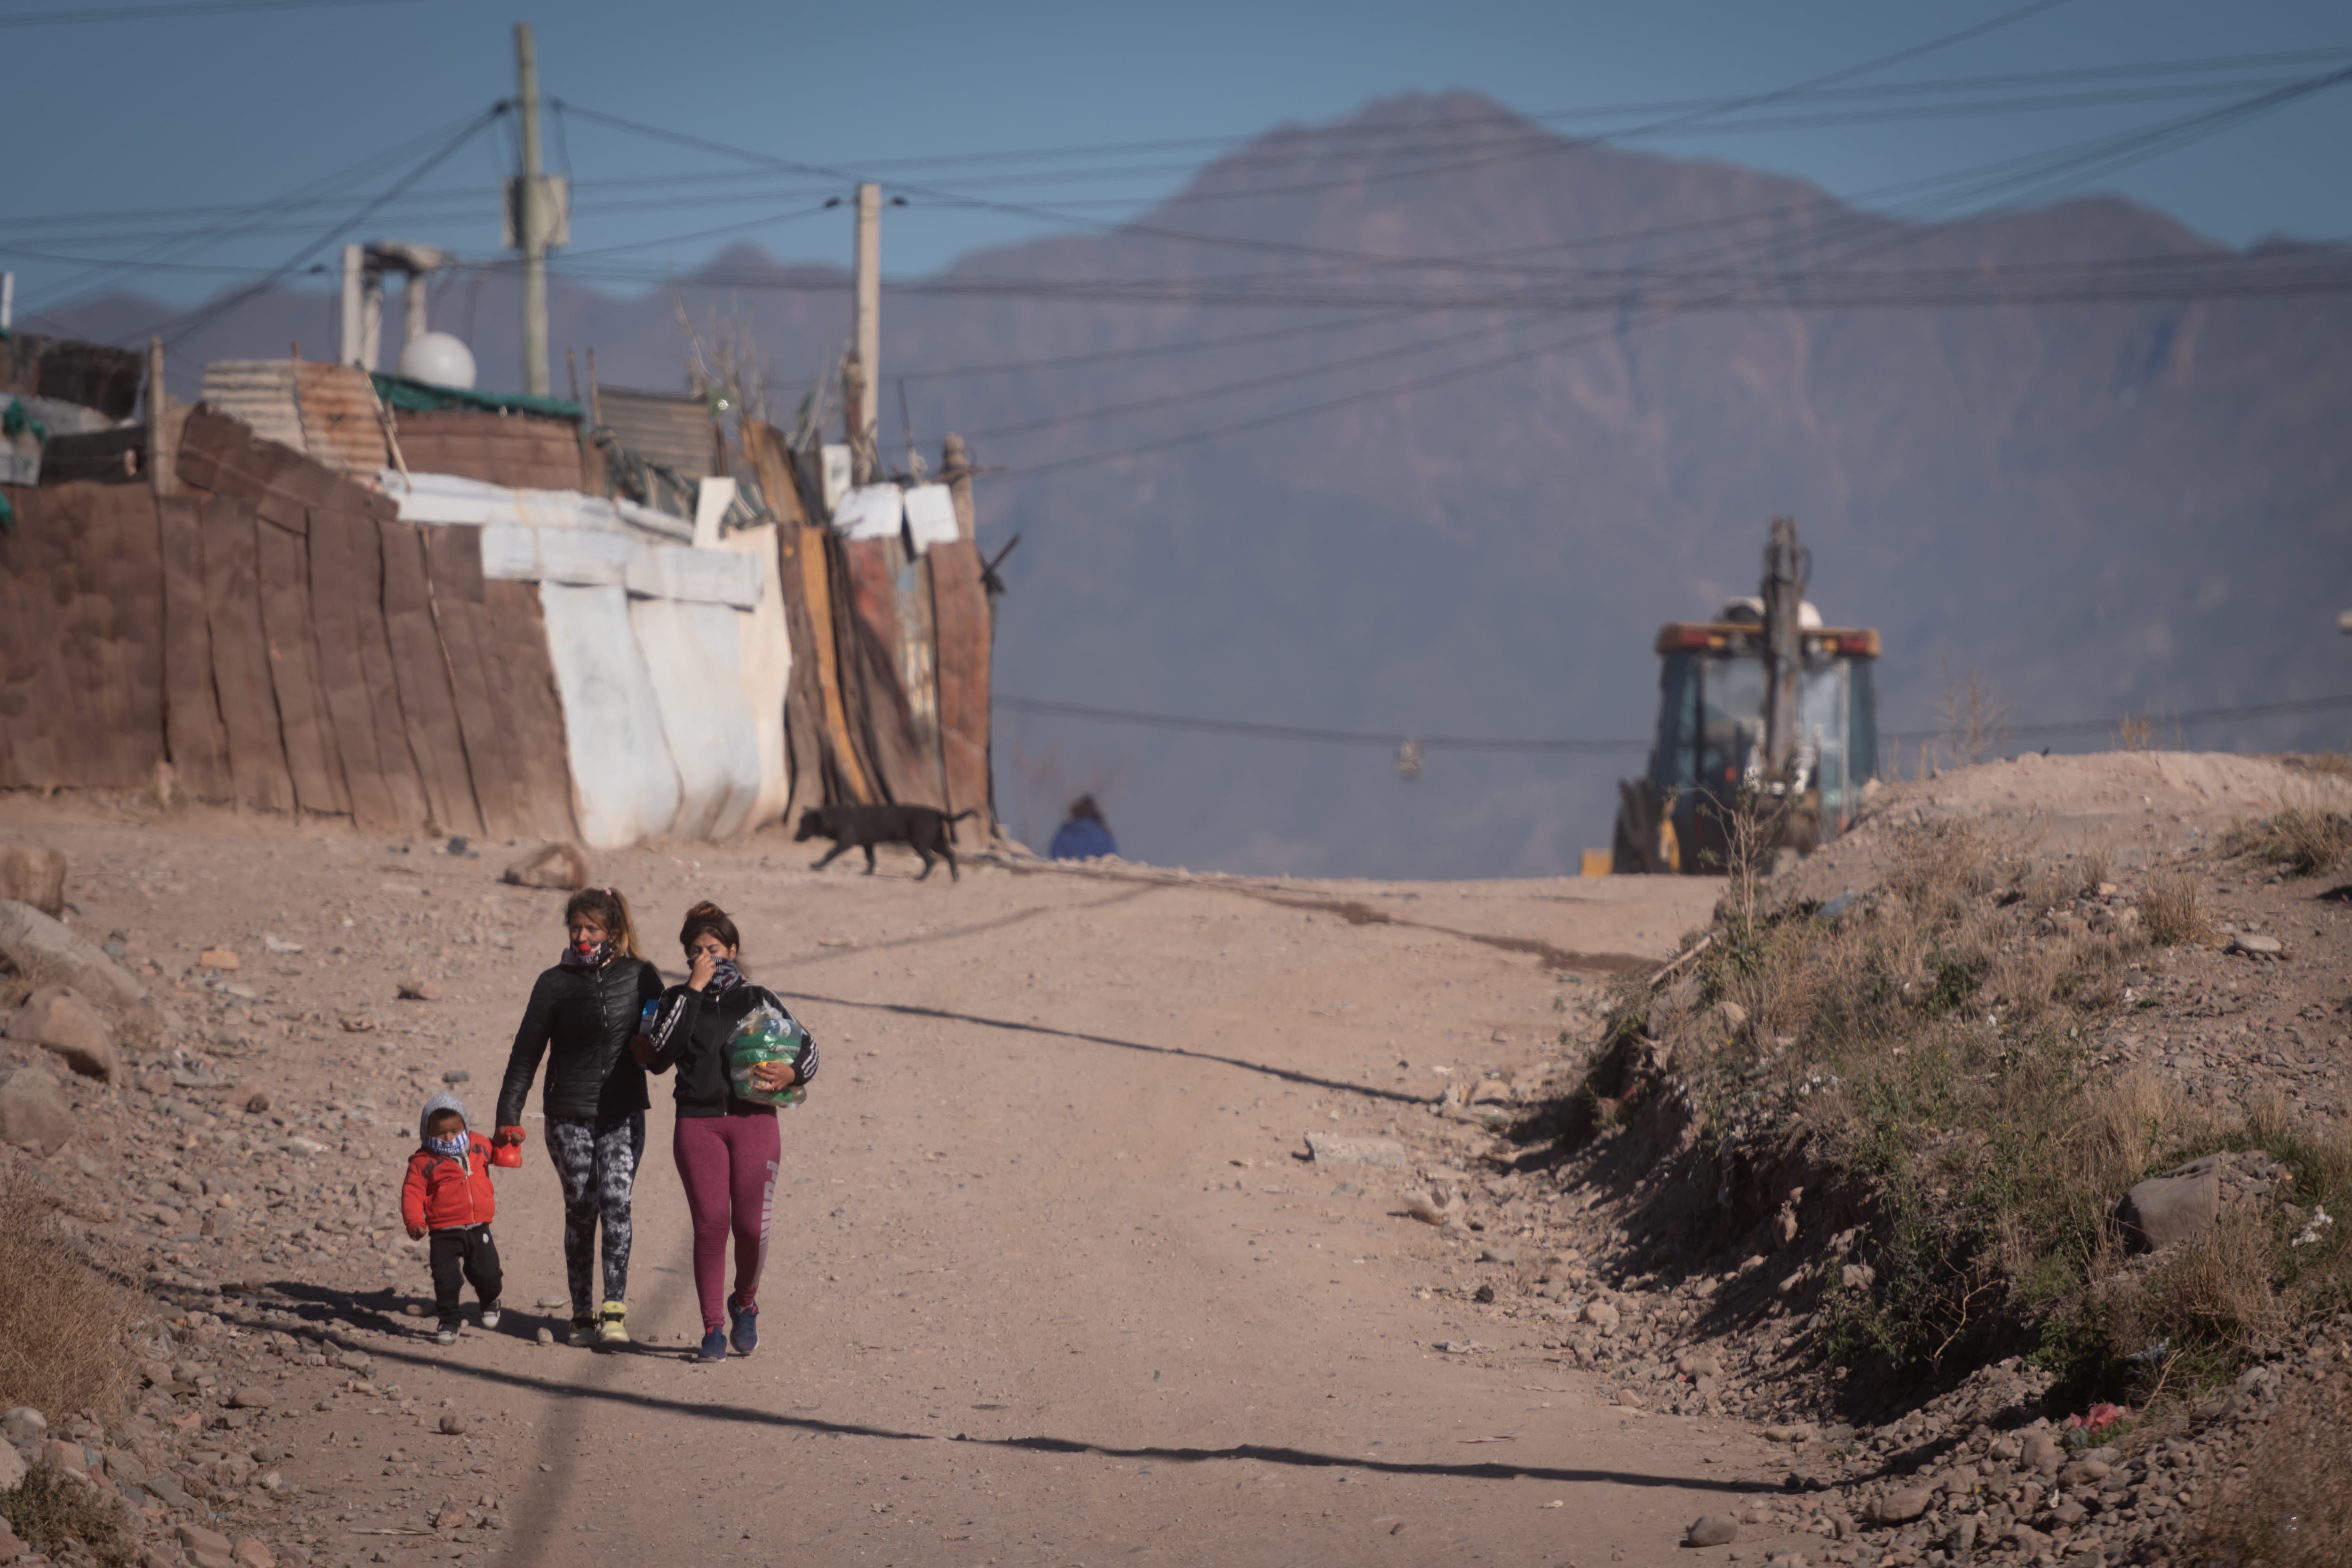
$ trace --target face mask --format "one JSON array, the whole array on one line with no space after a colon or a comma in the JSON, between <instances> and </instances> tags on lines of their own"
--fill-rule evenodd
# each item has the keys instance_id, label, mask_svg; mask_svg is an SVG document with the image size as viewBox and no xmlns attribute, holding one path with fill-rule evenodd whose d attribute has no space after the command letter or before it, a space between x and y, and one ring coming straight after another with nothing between
<instances>
[{"instance_id":1,"label":"face mask","mask_svg":"<svg viewBox=\"0 0 2352 1568\"><path fill-rule=\"evenodd\" d=\"M601 967L610 957L613 947L609 939L599 939L587 942L569 942L565 949L561 962L565 965L578 967Z\"/></svg>"},{"instance_id":2,"label":"face mask","mask_svg":"<svg viewBox=\"0 0 2352 1568\"><path fill-rule=\"evenodd\" d=\"M716 962L707 990L714 996L722 994L741 981L735 960L723 958Z\"/></svg>"},{"instance_id":3,"label":"face mask","mask_svg":"<svg viewBox=\"0 0 2352 1568\"><path fill-rule=\"evenodd\" d=\"M467 1133L461 1131L450 1135L426 1138L426 1147L435 1153L451 1159L463 1159L467 1152L470 1141Z\"/></svg>"}]
</instances>

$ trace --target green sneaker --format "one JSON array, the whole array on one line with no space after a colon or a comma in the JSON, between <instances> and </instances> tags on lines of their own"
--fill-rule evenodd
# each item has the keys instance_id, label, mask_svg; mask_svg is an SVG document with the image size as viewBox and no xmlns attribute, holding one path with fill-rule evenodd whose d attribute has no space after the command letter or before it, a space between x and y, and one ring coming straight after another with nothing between
<instances>
[{"instance_id":1,"label":"green sneaker","mask_svg":"<svg viewBox=\"0 0 2352 1568\"><path fill-rule=\"evenodd\" d=\"M622 1302L609 1300L604 1303L597 1335L598 1342L604 1346L623 1345L631 1342L625 1322L625 1307Z\"/></svg>"}]
</instances>

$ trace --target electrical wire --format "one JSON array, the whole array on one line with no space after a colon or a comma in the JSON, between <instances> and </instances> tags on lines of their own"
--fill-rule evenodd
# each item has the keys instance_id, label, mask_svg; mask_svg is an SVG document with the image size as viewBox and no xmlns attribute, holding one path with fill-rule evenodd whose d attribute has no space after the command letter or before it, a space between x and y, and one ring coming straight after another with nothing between
<instances>
[{"instance_id":1,"label":"electrical wire","mask_svg":"<svg viewBox=\"0 0 2352 1568\"><path fill-rule=\"evenodd\" d=\"M1647 752L1651 739L1515 738L1423 735L1407 731L1369 731L1170 714L1000 695L992 698L992 709L1042 717L1063 718L1164 731L1393 750L1410 742L1425 752L1440 751L1495 753L1619 754ZM2165 721L2182 727L2315 714L2352 709L2352 693L2335 696L2253 705L2192 710L2170 715ZM2005 734L2018 739L2111 731L2117 721L2105 718L2007 726ZM1943 738L1948 728L1882 733L1882 744L1907 744Z\"/></svg>"},{"instance_id":2,"label":"electrical wire","mask_svg":"<svg viewBox=\"0 0 2352 1568\"><path fill-rule=\"evenodd\" d=\"M174 19L229 13L306 9L333 9L421 3L417 0L202 0L194 4L131 5L95 10L85 9L11 15L0 12L0 29L85 23Z\"/></svg>"}]
</instances>

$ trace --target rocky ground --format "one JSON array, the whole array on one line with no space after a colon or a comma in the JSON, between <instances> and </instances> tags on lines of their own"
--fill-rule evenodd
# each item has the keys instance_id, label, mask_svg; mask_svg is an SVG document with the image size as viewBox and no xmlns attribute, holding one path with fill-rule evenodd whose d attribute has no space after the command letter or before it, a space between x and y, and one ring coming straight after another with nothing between
<instances>
[{"instance_id":1,"label":"rocky ground","mask_svg":"<svg viewBox=\"0 0 2352 1568\"><path fill-rule=\"evenodd\" d=\"M423 1099L449 1085L486 1120L520 1001L559 942L560 897L497 881L520 849L368 840L329 826L18 797L0 801L0 839L65 853L68 928L114 955L145 999L92 998L102 1045L39 982L109 983L45 966L16 982L0 1131L77 1237L144 1291L131 1404L120 1412L11 1412L13 1454L77 1470L134 1509L139 1548L156 1564L586 1559L1062 1563L1136 1554L1220 1562L1921 1562L2156 1560L2230 1473L2238 1440L2290 1380L2338 1375L2342 1345L2318 1333L2280 1344L2173 1430L2067 1435L2041 1371L2011 1357L1909 1407L1857 1410L1819 1353L1820 1220L1797 1195L1719 1255L1660 1254L1641 1215L1665 1175L1531 1142L1527 1127L1575 1087L1621 987L1665 965L1706 922L1720 880L1648 879L1461 885L1259 883L1120 867L968 866L961 885L912 884L910 861L869 880L772 837L598 857L595 870L637 902L655 957L687 902L713 896L742 919L752 973L790 997L824 1043L826 1078L789 1121L763 1354L715 1370L680 1364L698 1332L661 1089L641 1184L631 1353L597 1355L544 1342L564 1319L552 1181L536 1157L499 1177L509 1312L500 1330L432 1347L420 1248L401 1231L396 1188ZM2047 915L2053 923L2117 921L2157 871L2197 877L2221 938L2149 962L2094 1042L2106 1064L2176 1075L2194 1094L2239 1104L2273 1090L2303 1120L2343 1113L2349 940L2328 881L2286 878L2214 847L2228 827L2306 782L2236 759L1998 763L1882 793L1878 824L1937 814L2015 822L2108 862L2112 890ZM1795 870L1785 889L1825 899L1871 886L1877 847L1868 829Z\"/></svg>"}]
</instances>

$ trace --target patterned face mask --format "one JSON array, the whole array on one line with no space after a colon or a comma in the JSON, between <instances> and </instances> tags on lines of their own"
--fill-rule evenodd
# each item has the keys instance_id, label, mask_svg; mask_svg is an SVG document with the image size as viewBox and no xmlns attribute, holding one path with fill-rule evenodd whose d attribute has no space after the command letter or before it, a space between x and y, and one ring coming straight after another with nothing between
<instances>
[{"instance_id":1,"label":"patterned face mask","mask_svg":"<svg viewBox=\"0 0 2352 1568\"><path fill-rule=\"evenodd\" d=\"M461 1159L467 1155L470 1140L467 1133L461 1131L445 1136L427 1137L426 1147L435 1153L447 1158Z\"/></svg>"},{"instance_id":2,"label":"patterned face mask","mask_svg":"<svg viewBox=\"0 0 2352 1568\"><path fill-rule=\"evenodd\" d=\"M721 994L740 982L741 978L736 962L732 959L722 958L716 963L708 988L709 994L715 997Z\"/></svg>"},{"instance_id":3,"label":"patterned face mask","mask_svg":"<svg viewBox=\"0 0 2352 1568\"><path fill-rule=\"evenodd\" d=\"M560 963L564 966L583 968L601 968L611 957L612 946L610 939L604 938L584 943L568 942Z\"/></svg>"}]
</instances>

